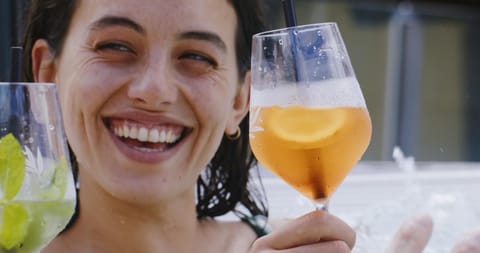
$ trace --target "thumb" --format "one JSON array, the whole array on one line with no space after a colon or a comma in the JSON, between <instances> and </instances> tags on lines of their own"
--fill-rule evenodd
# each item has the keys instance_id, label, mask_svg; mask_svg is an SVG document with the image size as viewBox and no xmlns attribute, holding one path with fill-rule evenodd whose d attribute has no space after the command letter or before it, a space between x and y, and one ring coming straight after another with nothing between
<instances>
[{"instance_id":1,"label":"thumb","mask_svg":"<svg viewBox=\"0 0 480 253\"><path fill-rule=\"evenodd\" d=\"M433 228L433 221L431 215L420 215L409 219L402 224L399 229L394 236L388 248L385 253L421 253L424 249L428 242L431 236Z\"/></svg>"}]
</instances>

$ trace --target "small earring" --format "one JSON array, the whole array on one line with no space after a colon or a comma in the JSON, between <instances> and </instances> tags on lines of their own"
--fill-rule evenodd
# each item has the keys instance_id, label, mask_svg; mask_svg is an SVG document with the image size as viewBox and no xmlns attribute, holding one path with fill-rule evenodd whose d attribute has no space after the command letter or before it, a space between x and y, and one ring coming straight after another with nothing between
<instances>
[{"instance_id":1,"label":"small earring","mask_svg":"<svg viewBox=\"0 0 480 253\"><path fill-rule=\"evenodd\" d=\"M226 135L225 133L226 138L232 141L238 140L240 138L241 134L241 130L239 126L238 125L235 133L231 135L226 133Z\"/></svg>"}]
</instances>

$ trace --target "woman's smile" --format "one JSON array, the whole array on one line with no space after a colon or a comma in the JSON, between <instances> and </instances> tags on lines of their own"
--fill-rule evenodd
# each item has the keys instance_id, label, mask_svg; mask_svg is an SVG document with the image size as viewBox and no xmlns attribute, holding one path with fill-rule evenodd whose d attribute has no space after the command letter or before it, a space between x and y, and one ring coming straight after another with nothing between
<instances>
[{"instance_id":1,"label":"woman's smile","mask_svg":"<svg viewBox=\"0 0 480 253\"><path fill-rule=\"evenodd\" d=\"M136 117L108 117L103 119L104 124L109 131L113 141L119 150L130 159L141 162L148 163L163 161L172 155L186 138L192 132L192 128L187 127L175 121L164 118L160 119L154 118L149 118L136 113Z\"/></svg>"}]
</instances>

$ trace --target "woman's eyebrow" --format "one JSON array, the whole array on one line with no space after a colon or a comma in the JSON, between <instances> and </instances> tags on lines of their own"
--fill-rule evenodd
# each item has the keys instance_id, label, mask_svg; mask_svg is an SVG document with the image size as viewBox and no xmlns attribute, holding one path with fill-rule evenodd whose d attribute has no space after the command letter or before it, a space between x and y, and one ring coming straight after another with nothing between
<instances>
[{"instance_id":1,"label":"woman's eyebrow","mask_svg":"<svg viewBox=\"0 0 480 253\"><path fill-rule=\"evenodd\" d=\"M226 53L227 49L225 42L222 40L220 36L214 33L206 31L189 31L187 32L181 33L178 37L179 40L193 39L197 40L201 40L209 42L213 44L220 49Z\"/></svg>"},{"instance_id":2,"label":"woman's eyebrow","mask_svg":"<svg viewBox=\"0 0 480 253\"><path fill-rule=\"evenodd\" d=\"M128 18L119 16L104 16L99 19L92 24L90 26L90 30L97 30L112 26L121 26L129 28L134 30L142 34L145 34L145 30L138 24L132 20Z\"/></svg>"}]
</instances>

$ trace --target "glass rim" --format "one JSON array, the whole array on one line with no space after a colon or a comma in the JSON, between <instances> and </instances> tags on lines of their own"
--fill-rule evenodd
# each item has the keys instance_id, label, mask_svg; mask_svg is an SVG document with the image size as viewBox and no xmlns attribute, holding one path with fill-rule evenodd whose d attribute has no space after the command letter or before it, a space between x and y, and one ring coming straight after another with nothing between
<instances>
[{"instance_id":1,"label":"glass rim","mask_svg":"<svg viewBox=\"0 0 480 253\"><path fill-rule=\"evenodd\" d=\"M253 35L253 38L266 37L280 35L285 33L286 34L290 33L293 31L297 31L299 30L304 31L310 29L322 27L332 26L336 28L338 26L336 22L322 22L318 23L313 23L301 25L290 27L285 27L277 29L260 32Z\"/></svg>"},{"instance_id":2,"label":"glass rim","mask_svg":"<svg viewBox=\"0 0 480 253\"><path fill-rule=\"evenodd\" d=\"M7 86L11 85L24 86L29 86L27 87L36 86L42 86L55 87L56 85L55 83L51 82L15 82L10 82L6 81L8 82L0 82L0 86Z\"/></svg>"}]
</instances>

